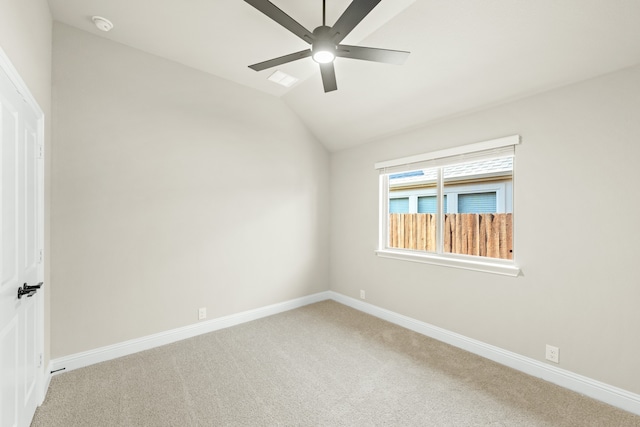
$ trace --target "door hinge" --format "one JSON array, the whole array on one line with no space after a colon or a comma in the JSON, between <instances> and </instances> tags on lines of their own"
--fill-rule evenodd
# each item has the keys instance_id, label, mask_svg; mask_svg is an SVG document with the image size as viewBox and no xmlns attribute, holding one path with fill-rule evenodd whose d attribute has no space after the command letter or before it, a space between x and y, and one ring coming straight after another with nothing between
<instances>
[{"instance_id":1,"label":"door hinge","mask_svg":"<svg viewBox=\"0 0 640 427\"><path fill-rule=\"evenodd\" d=\"M41 249L39 250L38 259L38 263L42 263L43 261L43 249Z\"/></svg>"},{"instance_id":2,"label":"door hinge","mask_svg":"<svg viewBox=\"0 0 640 427\"><path fill-rule=\"evenodd\" d=\"M37 367L38 368L42 367L43 363L43 355L44 354L40 353L38 358L38 362Z\"/></svg>"},{"instance_id":3,"label":"door hinge","mask_svg":"<svg viewBox=\"0 0 640 427\"><path fill-rule=\"evenodd\" d=\"M38 146L38 157L39 159L43 159L44 155L44 146L41 142Z\"/></svg>"}]
</instances>

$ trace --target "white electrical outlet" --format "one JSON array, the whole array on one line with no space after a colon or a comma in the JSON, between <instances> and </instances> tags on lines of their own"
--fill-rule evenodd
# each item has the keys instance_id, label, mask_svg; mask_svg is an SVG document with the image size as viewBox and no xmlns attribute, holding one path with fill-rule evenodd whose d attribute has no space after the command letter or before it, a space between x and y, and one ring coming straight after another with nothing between
<instances>
[{"instance_id":1,"label":"white electrical outlet","mask_svg":"<svg viewBox=\"0 0 640 427\"><path fill-rule=\"evenodd\" d=\"M546 356L545 356L547 360L557 363L559 363L559 348L550 345L546 345Z\"/></svg>"},{"instance_id":2,"label":"white electrical outlet","mask_svg":"<svg viewBox=\"0 0 640 427\"><path fill-rule=\"evenodd\" d=\"M364 300L365 298L365 290L360 290L360 298Z\"/></svg>"},{"instance_id":3,"label":"white electrical outlet","mask_svg":"<svg viewBox=\"0 0 640 427\"><path fill-rule=\"evenodd\" d=\"M207 316L206 307L201 307L203 308L199 308L198 313L198 319L201 320L206 319Z\"/></svg>"}]
</instances>

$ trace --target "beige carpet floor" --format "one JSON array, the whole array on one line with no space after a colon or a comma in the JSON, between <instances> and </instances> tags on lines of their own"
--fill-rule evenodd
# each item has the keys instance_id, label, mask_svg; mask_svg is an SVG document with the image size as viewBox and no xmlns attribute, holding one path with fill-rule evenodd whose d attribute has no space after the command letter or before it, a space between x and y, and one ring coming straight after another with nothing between
<instances>
[{"instance_id":1,"label":"beige carpet floor","mask_svg":"<svg viewBox=\"0 0 640 427\"><path fill-rule=\"evenodd\" d=\"M45 403L36 412L32 427L115 426L521 426L640 426L640 417L607 405L362 313L332 301L327 301L143 352L54 376Z\"/></svg>"}]
</instances>

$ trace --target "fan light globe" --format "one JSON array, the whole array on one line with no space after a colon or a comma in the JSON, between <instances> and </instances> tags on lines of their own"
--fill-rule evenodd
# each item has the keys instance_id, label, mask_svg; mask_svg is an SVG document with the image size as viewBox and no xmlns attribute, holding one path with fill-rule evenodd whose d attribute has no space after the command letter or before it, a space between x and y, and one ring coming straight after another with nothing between
<instances>
[{"instance_id":1,"label":"fan light globe","mask_svg":"<svg viewBox=\"0 0 640 427\"><path fill-rule=\"evenodd\" d=\"M312 59L316 62L321 64L328 63L332 62L335 58L335 56L332 52L328 51L318 51L313 54Z\"/></svg>"}]
</instances>

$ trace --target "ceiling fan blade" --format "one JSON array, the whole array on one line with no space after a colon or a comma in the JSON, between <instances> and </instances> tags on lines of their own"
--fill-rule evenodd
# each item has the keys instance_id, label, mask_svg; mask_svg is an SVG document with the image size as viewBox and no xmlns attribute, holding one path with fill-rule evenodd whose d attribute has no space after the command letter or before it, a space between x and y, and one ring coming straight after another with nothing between
<instances>
[{"instance_id":1,"label":"ceiling fan blade","mask_svg":"<svg viewBox=\"0 0 640 427\"><path fill-rule=\"evenodd\" d=\"M336 52L336 56L341 57L355 59L402 65L409 56L410 52L393 50L345 45L338 45Z\"/></svg>"},{"instance_id":2,"label":"ceiling fan blade","mask_svg":"<svg viewBox=\"0 0 640 427\"><path fill-rule=\"evenodd\" d=\"M325 63L319 64L320 66L321 74L325 93L328 92L337 90L337 83L335 74L335 70L333 62Z\"/></svg>"},{"instance_id":3,"label":"ceiling fan blade","mask_svg":"<svg viewBox=\"0 0 640 427\"><path fill-rule=\"evenodd\" d=\"M299 37L306 42L310 44L313 42L314 38L313 34L292 18L268 0L244 0L248 3Z\"/></svg>"},{"instance_id":4,"label":"ceiling fan blade","mask_svg":"<svg viewBox=\"0 0 640 427\"><path fill-rule=\"evenodd\" d=\"M252 69L256 71L260 71L293 61L311 56L311 49L301 51L297 52L280 57L269 60L248 66Z\"/></svg>"},{"instance_id":5,"label":"ceiling fan blade","mask_svg":"<svg viewBox=\"0 0 640 427\"><path fill-rule=\"evenodd\" d=\"M345 38L366 16L382 0L354 0L347 8L334 25L331 30L334 42L337 44Z\"/></svg>"}]
</instances>

